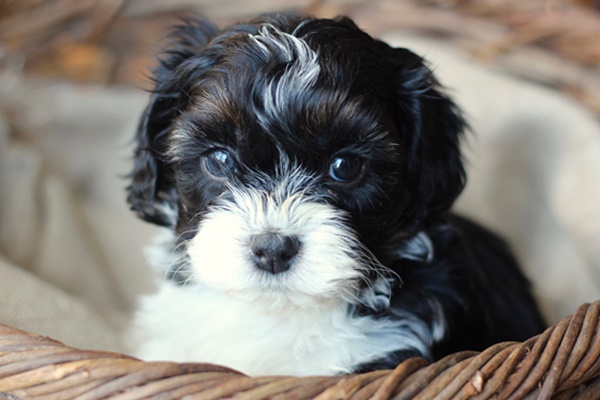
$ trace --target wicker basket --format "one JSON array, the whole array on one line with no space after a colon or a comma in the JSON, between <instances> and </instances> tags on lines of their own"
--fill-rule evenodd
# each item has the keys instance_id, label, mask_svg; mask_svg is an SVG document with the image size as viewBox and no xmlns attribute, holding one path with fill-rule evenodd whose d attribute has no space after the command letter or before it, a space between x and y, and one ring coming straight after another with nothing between
<instances>
[{"instance_id":1,"label":"wicker basket","mask_svg":"<svg viewBox=\"0 0 600 400\"><path fill-rule=\"evenodd\" d=\"M0 398L13 399L172 399L187 398L210 399L230 398L241 399L408 399L486 399L600 399L600 302L582 305L574 314L539 335L521 343L499 343L480 353L470 352L455 353L433 364L419 358L408 359L393 370L331 377L290 377L280 376L251 378L228 368L207 364L156 362L146 362L120 354L105 352L77 350L45 337L24 332L10 327L0 326Z\"/></svg>"},{"instance_id":2,"label":"wicker basket","mask_svg":"<svg viewBox=\"0 0 600 400\"><path fill-rule=\"evenodd\" d=\"M161 399L190 398L211 399L224 398L247 399L448 399L452 398L539 399L600 399L600 302L581 305L572 316L523 343L499 343L481 353L469 352L455 353L433 364L417 358L405 361L392 371L380 371L363 374L329 377L268 377L252 378L224 367L206 364L180 364L164 362L145 362L121 354L73 349L48 338L0 325L0 399ZM347 14L359 21L361 26L375 33L392 28L431 32L444 37L477 57L529 78L542 81L575 96L593 110L600 113L600 42L597 38L600 31L600 16L591 14L581 15L561 1L409 1L375 0L369 3L369 8L363 8L355 1L314 1L309 11L318 15ZM32 17L26 13L12 18L14 23L1 31L18 46L23 35L30 41L40 36L41 50L46 48L47 35L34 35L40 25L19 23ZM115 1L99 22L111 21L124 2ZM65 7L71 19L86 11ZM91 36L97 45L101 29L94 29ZM79 8L92 7L94 2L79 2ZM503 28L472 30L483 25ZM413 15L411 19L399 20L398 15ZM541 51L546 52L542 62L536 62ZM551 8L549 13L539 13L542 6ZM407 7L413 7L411 13L399 12ZM514 55L525 54L526 63ZM21 26L32 27L23 34ZM3 6L22 4L8 1ZM477 25L466 23L476 18ZM481 35L482 31L497 35ZM414 17L415 13L421 13L421 18ZM52 19L47 25L54 28ZM369 19L369 12L377 17ZM36 4L44 1L29 1Z\"/></svg>"}]
</instances>

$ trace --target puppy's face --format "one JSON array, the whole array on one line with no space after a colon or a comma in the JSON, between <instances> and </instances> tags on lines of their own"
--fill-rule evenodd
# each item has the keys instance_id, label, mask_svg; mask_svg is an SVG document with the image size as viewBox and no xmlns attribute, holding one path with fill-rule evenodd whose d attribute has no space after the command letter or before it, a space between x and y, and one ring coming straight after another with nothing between
<instances>
[{"instance_id":1,"label":"puppy's face","mask_svg":"<svg viewBox=\"0 0 600 400\"><path fill-rule=\"evenodd\" d=\"M129 202L142 218L174 229L186 266L179 274L188 281L200 283L246 301L264 300L272 305L310 306L337 301L354 302L362 289L392 261L388 249L411 237L427 219L445 210L461 190L464 178L457 141L464 124L450 100L439 92L438 85L420 58L406 50L391 48L361 32L350 20L323 20L281 15L269 16L220 32L208 23L189 24L174 32L177 45L169 51L155 72L156 90L138 131L138 146Z\"/></svg>"}]
</instances>

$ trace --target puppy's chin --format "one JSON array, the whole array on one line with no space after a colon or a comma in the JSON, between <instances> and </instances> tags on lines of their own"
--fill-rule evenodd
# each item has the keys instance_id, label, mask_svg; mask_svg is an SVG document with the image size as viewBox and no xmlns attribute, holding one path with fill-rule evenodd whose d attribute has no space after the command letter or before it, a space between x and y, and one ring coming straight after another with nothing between
<instances>
[{"instance_id":1,"label":"puppy's chin","mask_svg":"<svg viewBox=\"0 0 600 400\"><path fill-rule=\"evenodd\" d=\"M301 194L281 196L263 191L246 189L242 191L232 191L230 195L219 200L204 216L197 233L187 246L193 280L204 286L221 291L229 296L245 302L258 302L266 308L275 309L290 307L324 307L341 302L354 302L357 298L360 282L369 263L360 257L360 245L356 236L344 222L343 212L327 204L316 202L314 198ZM259 268L253 260L250 242L253 236L273 232L277 234L296 238L299 244L298 252L292 259L287 270L277 273L269 272Z\"/></svg>"}]
</instances>

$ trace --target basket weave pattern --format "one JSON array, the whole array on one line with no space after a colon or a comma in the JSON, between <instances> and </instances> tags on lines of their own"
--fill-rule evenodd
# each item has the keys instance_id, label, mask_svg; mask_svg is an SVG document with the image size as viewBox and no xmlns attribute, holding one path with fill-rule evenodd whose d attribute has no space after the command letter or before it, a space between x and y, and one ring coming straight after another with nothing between
<instances>
[{"instance_id":1,"label":"basket weave pattern","mask_svg":"<svg viewBox=\"0 0 600 400\"><path fill-rule=\"evenodd\" d=\"M421 359L408 359L392 371L378 371L364 374L329 377L268 377L252 378L224 367L206 364L181 364L166 362L146 362L121 354L73 349L48 338L0 325L0 399L164 399L187 398L212 399L225 398L248 399L468 399L600 399L600 302L581 305L574 314L537 336L522 343L500 343L480 353L468 352L455 353L433 364ZM498 65L510 72L569 93L600 115L600 16L582 12L565 0L499 1L441 0L416 1L372 0L366 8L353 0L321 1L312 1L312 13L325 15L348 14L374 33L391 29L402 29L436 34L472 54L476 60ZM16 52L28 50L28 60L34 60L38 50L45 65L48 61L47 53L78 38L81 42L58 55L80 54L82 49L94 50L84 63L91 71L84 76L90 81L109 82L109 72L98 66L107 65L106 60L120 60L117 51L101 40L122 19L127 27L134 26L122 5L148 5L145 1L123 0L106 2L57 0L0 1L0 35L3 43ZM74 20L91 27L87 38L65 35L63 20ZM18 13L18 7L66 4L58 12ZM115 81L127 81L132 78L116 76ZM104 12L89 12L99 6ZM31 23L36 14L42 19Z\"/></svg>"},{"instance_id":2,"label":"basket weave pattern","mask_svg":"<svg viewBox=\"0 0 600 400\"><path fill-rule=\"evenodd\" d=\"M363 374L328 377L288 377L282 376L252 378L222 366L195 363L146 362L117 353L76 350L52 339L0 325L0 399L125 399L172 399L181 398L216 399L233 397L237 399L377 399L517 399L600 399L600 302L581 305L575 313L539 335L521 343L499 343L480 353L466 352L455 353L433 364L418 358L409 359L393 370L372 372Z\"/></svg>"}]
</instances>

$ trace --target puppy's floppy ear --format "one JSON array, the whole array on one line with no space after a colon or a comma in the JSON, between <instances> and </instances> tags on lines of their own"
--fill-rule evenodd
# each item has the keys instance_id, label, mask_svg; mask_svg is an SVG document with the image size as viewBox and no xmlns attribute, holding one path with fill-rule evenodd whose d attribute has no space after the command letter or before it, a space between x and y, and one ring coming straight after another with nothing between
<instances>
[{"instance_id":1,"label":"puppy's floppy ear","mask_svg":"<svg viewBox=\"0 0 600 400\"><path fill-rule=\"evenodd\" d=\"M171 47L165 51L165 55L159 62L153 73L154 88L148 105L139 124L136 136L137 146L135 150L134 168L131 174L131 183L128 188L128 204L142 219L164 226L174 226L177 209L177 192L173 182L172 171L164 156L167 145L166 141L175 117L186 108L190 100L188 90L199 75L206 67L206 62L200 59L199 55L210 39L218 33L218 29L207 20L193 20L175 28L169 36Z\"/></svg>"},{"instance_id":2,"label":"puppy's floppy ear","mask_svg":"<svg viewBox=\"0 0 600 400\"><path fill-rule=\"evenodd\" d=\"M406 49L392 49L392 62L396 69L396 101L399 108L401 130L408 154L406 158L406 174L408 187L417 189L412 194L412 206L411 213L421 218L440 213L448 209L463 189L466 178L460 150L460 141L467 126L460 111L454 102L444 93L442 88L422 58Z\"/></svg>"}]
</instances>

